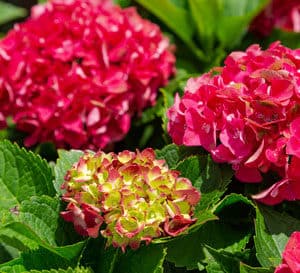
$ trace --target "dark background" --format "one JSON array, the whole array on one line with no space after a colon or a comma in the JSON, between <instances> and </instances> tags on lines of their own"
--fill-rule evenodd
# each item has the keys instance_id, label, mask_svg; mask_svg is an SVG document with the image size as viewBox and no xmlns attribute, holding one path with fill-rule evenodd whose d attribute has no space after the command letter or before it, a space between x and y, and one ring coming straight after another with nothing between
<instances>
[{"instance_id":1,"label":"dark background","mask_svg":"<svg viewBox=\"0 0 300 273\"><path fill-rule=\"evenodd\" d=\"M20 0L2 0L3 2L7 2L13 4L17 6L23 7L29 10L31 6L37 4L38 1L36 0L22 0L24 1Z\"/></svg>"}]
</instances>

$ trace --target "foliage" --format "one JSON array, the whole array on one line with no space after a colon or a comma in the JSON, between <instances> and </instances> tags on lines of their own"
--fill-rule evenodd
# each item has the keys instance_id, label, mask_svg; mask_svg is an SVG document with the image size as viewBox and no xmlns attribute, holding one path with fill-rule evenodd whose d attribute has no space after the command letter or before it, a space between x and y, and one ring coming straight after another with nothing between
<instances>
[{"instance_id":1,"label":"foliage","mask_svg":"<svg viewBox=\"0 0 300 273\"><path fill-rule=\"evenodd\" d=\"M179 171L182 177L188 178L194 187L201 192L201 201L194 207L193 216L197 220L178 235L153 238L149 244L143 241L138 249L119 249L107 244L107 239L100 235L106 226L101 226L98 238L94 238L78 235L72 224L64 221L60 214L68 205L60 198L67 192L62 187L66 180L66 174L85 152L81 150L57 150L52 143L40 143L28 149L21 146L28 134L21 133L10 116L5 121L0 114L0 126L4 123L8 125L0 133L0 272L15 273L122 273L224 273L272 273L282 262L282 257L293 231L300 231L300 201L285 201L274 206L266 206L253 201L252 194L270 186L272 181L278 178L276 173L270 172L262 174L263 184L245 184L238 182L231 167L227 164L215 162L206 150L198 146L184 146L173 144L167 132L168 122L167 111L173 105L176 94L182 97L188 79L209 71L213 67L218 67L210 72L216 75L225 58L232 50L240 51L255 43L259 43L264 47L277 40L287 47L294 48L300 47L299 33L274 28L268 36L262 37L251 32L251 22L273 0L113 0L123 7L134 6L141 16L159 25L162 31L176 48L176 73L166 86L159 89L156 104L137 113L133 118L130 129L125 138L105 147L105 152L141 149L148 147L155 149L156 158L165 160L169 169ZM2 37L12 26L13 22L19 21L26 16L26 10L11 4L7 1L0 1L0 31ZM0 105L7 97L1 93L2 83L0 80ZM73 141L77 142L76 135L68 136ZM0 45L0 58L3 53ZM40 4L46 0L39 0Z\"/></svg>"}]
</instances>

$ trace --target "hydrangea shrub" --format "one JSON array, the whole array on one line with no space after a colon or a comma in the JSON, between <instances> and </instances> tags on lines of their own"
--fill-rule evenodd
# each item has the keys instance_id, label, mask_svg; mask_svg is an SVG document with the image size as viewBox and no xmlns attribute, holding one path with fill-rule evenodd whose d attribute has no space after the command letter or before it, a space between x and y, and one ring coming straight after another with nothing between
<instances>
[{"instance_id":1,"label":"hydrangea shrub","mask_svg":"<svg viewBox=\"0 0 300 273\"><path fill-rule=\"evenodd\" d=\"M174 72L175 58L168 40L162 33L158 26L140 17L134 8L121 9L109 0L52 0L45 4L34 6L30 17L24 22L16 25L0 42L0 126L4 128L6 116L11 115L18 129L29 134L24 143L27 147L41 142L52 141L58 147L95 149L104 147L108 144L122 139L129 130L132 116L140 113L144 108L155 104L158 88L166 84L169 78Z\"/></svg>"},{"instance_id":2,"label":"hydrangea shrub","mask_svg":"<svg viewBox=\"0 0 300 273\"><path fill-rule=\"evenodd\" d=\"M174 142L180 145L195 146L201 146L211 153L214 162L231 164L237 179L243 182L257 183L262 181L262 174L274 170L282 179L264 192L255 196L255 198L267 204L275 204L285 200L293 200L300 199L299 168L300 155L299 151L300 97L299 93L300 83L300 50L292 50L276 42L271 45L267 50L261 50L258 45L252 45L244 52L233 52L226 58L224 67L215 68L197 78L192 78L188 81L182 98L176 95L174 104L168 111L168 131Z\"/></svg>"},{"instance_id":3,"label":"hydrangea shrub","mask_svg":"<svg viewBox=\"0 0 300 273\"><path fill-rule=\"evenodd\" d=\"M154 238L165 236L175 236L187 229L187 228L197 220L193 216L193 209L200 199L200 193L194 188L189 180L179 176L179 171L169 170L164 161L155 159L154 150L149 148L142 151L131 152L126 150L117 154L99 151L95 154L87 152L67 173L62 188L66 190L62 197L68 204L66 210L60 214L67 221L73 222L76 230L79 234L92 237L98 237L100 227L104 224L104 228L100 232L107 240L107 244L122 248L123 252L129 246L134 249L139 247L141 240L148 244Z\"/></svg>"}]
</instances>

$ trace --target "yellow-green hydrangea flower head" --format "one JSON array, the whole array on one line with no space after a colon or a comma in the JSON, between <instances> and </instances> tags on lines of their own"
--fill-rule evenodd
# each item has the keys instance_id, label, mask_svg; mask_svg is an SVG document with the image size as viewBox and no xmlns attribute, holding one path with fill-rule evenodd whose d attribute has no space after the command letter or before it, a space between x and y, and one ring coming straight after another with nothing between
<instances>
[{"instance_id":1,"label":"yellow-green hydrangea flower head","mask_svg":"<svg viewBox=\"0 0 300 273\"><path fill-rule=\"evenodd\" d=\"M67 221L73 222L76 230L79 234L96 238L102 225L100 233L107 239L107 244L122 248L123 252L129 246L134 249L138 247L142 241L149 243L154 238L165 236L176 236L196 221L193 217L194 206L200 201L200 194L187 178L179 177L179 172L175 170L169 170L164 160L157 160L153 149L149 148L139 152L124 151L117 154L100 151L95 154L86 152L80 159L67 173L62 188L66 190L62 198L68 203L66 210L60 214Z\"/></svg>"}]
</instances>

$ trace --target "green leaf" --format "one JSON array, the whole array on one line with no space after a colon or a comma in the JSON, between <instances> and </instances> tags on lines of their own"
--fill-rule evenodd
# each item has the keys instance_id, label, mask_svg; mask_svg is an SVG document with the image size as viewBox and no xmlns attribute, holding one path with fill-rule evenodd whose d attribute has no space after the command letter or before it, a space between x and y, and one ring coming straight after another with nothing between
<instances>
[{"instance_id":1,"label":"green leaf","mask_svg":"<svg viewBox=\"0 0 300 273\"><path fill-rule=\"evenodd\" d=\"M12 209L16 206L20 206L21 202L25 200L29 200L32 196L41 195L46 195L53 196L55 193L52 183L52 173L50 168L46 161L43 160L37 155L20 148L16 145L13 144L8 141L2 141L0 144L0 193L1 191L0 200L0 209L5 210Z\"/></svg>"},{"instance_id":2,"label":"green leaf","mask_svg":"<svg viewBox=\"0 0 300 273\"><path fill-rule=\"evenodd\" d=\"M249 24L256 15L268 4L270 0L221 0L220 3L221 11L220 15L217 19L217 36L220 41L224 47L231 48L237 45L246 32Z\"/></svg>"},{"instance_id":3,"label":"green leaf","mask_svg":"<svg viewBox=\"0 0 300 273\"><path fill-rule=\"evenodd\" d=\"M72 150L68 151L64 150L58 150L58 153L59 157L56 164L54 168L55 178L53 182L55 188L57 192L57 193L61 193L61 186L64 181L64 175L65 177L67 171L71 168L74 163L78 161L80 157L84 154L82 151L78 150Z\"/></svg>"},{"instance_id":4,"label":"green leaf","mask_svg":"<svg viewBox=\"0 0 300 273\"><path fill-rule=\"evenodd\" d=\"M171 144L166 146L160 150L156 150L156 158L158 159L162 159L166 160L166 162L169 168L171 169L175 167L180 159L180 155L179 148L178 146L174 144Z\"/></svg>"},{"instance_id":5,"label":"green leaf","mask_svg":"<svg viewBox=\"0 0 300 273\"><path fill-rule=\"evenodd\" d=\"M12 255L11 254L8 250L6 245L2 242L0 244L0 264L8 261L12 259Z\"/></svg>"},{"instance_id":6,"label":"green leaf","mask_svg":"<svg viewBox=\"0 0 300 273\"><path fill-rule=\"evenodd\" d=\"M5 2L0 1L0 25L11 21L20 18L24 17L28 14L27 13L26 9L21 8Z\"/></svg>"},{"instance_id":7,"label":"green leaf","mask_svg":"<svg viewBox=\"0 0 300 273\"><path fill-rule=\"evenodd\" d=\"M23 250L27 248L34 249L38 247L38 245L45 244L56 245L55 236L56 238L56 232L58 225L60 204L58 199L55 199L48 196L35 196L30 198L30 200L25 200L17 207L13 211L13 217L3 220L0 226L0 238L8 244L18 249Z\"/></svg>"},{"instance_id":8,"label":"green leaf","mask_svg":"<svg viewBox=\"0 0 300 273\"><path fill-rule=\"evenodd\" d=\"M127 252L120 256L118 264L116 265L114 273L124 272L129 273L137 273L135 272L144 273L163 273L163 264L165 257L167 253L166 248L162 245L151 244L147 246L143 246L136 250L127 250Z\"/></svg>"},{"instance_id":9,"label":"green leaf","mask_svg":"<svg viewBox=\"0 0 300 273\"><path fill-rule=\"evenodd\" d=\"M227 188L231 181L233 175L233 171L229 165L224 165L213 162L210 156L207 156L205 168L201 173L199 179L195 182L194 186L200 189L201 195L202 193L201 199L197 206L196 205L195 214L201 213L201 211L211 207L219 201L221 197L227 189Z\"/></svg>"},{"instance_id":10,"label":"green leaf","mask_svg":"<svg viewBox=\"0 0 300 273\"><path fill-rule=\"evenodd\" d=\"M97 238L89 238L81 258L81 264L85 265L89 265L93 269L95 273L113 273L118 262L119 256L121 255L121 251L117 248L111 247L106 247L106 241L107 240L100 236Z\"/></svg>"},{"instance_id":11,"label":"green leaf","mask_svg":"<svg viewBox=\"0 0 300 273\"><path fill-rule=\"evenodd\" d=\"M18 214L15 220L21 222L31 227L32 230L38 235L41 240L54 246L56 245L55 239L55 235L58 224L59 213L60 207L60 203L58 199L55 199L48 196L34 196L30 200L26 200L21 203L19 216Z\"/></svg>"},{"instance_id":12,"label":"green leaf","mask_svg":"<svg viewBox=\"0 0 300 273\"><path fill-rule=\"evenodd\" d=\"M0 272L21 272L33 270L40 270L61 269L65 269L69 267L73 267L77 265L80 256L85 242L81 242L76 244L68 246L51 248L41 247L35 250L33 250L22 252L20 257L13 260L4 264L0 265Z\"/></svg>"},{"instance_id":13,"label":"green leaf","mask_svg":"<svg viewBox=\"0 0 300 273\"><path fill-rule=\"evenodd\" d=\"M212 0L188 0L189 5L193 19L197 28L198 36L201 43L206 52L208 51L210 52L213 48L215 37L215 32L218 25L216 21L220 14L220 1Z\"/></svg>"},{"instance_id":14,"label":"green leaf","mask_svg":"<svg viewBox=\"0 0 300 273\"><path fill-rule=\"evenodd\" d=\"M93 271L89 268L80 267L72 268L69 267L68 269L60 269L54 270L56 269L46 270L40 270L42 271L32 270L28 272L32 273L93 273Z\"/></svg>"},{"instance_id":15,"label":"green leaf","mask_svg":"<svg viewBox=\"0 0 300 273\"><path fill-rule=\"evenodd\" d=\"M2 272L13 273L93 273L93 271L89 268L80 267L72 268L70 267L66 269L59 269L41 270L34 270L26 271L26 268L21 265L16 265L12 266L8 266L1 268Z\"/></svg>"},{"instance_id":16,"label":"green leaf","mask_svg":"<svg viewBox=\"0 0 300 273\"><path fill-rule=\"evenodd\" d=\"M238 273L240 272L239 267L239 260L234 257L231 255L223 251L219 251L215 249L208 246L206 246L205 249L209 254L208 265L206 268L208 273L215 273L219 272L230 273Z\"/></svg>"},{"instance_id":17,"label":"green leaf","mask_svg":"<svg viewBox=\"0 0 300 273\"><path fill-rule=\"evenodd\" d=\"M223 208L233 205L237 203L242 203L248 206L255 208L253 202L246 197L240 194L232 193L228 195L227 195L216 205L215 210L216 213L220 212Z\"/></svg>"},{"instance_id":18,"label":"green leaf","mask_svg":"<svg viewBox=\"0 0 300 273\"><path fill-rule=\"evenodd\" d=\"M178 267L185 267L189 270L199 268L199 266L207 264L207 257L204 252L205 245L221 250L226 250L232 253L238 252L244 249L249 239L249 230L245 230L237 229L221 221L211 221L213 222L208 222L195 232L176 239L167 243L168 249L167 260L174 263Z\"/></svg>"},{"instance_id":19,"label":"green leaf","mask_svg":"<svg viewBox=\"0 0 300 273\"><path fill-rule=\"evenodd\" d=\"M240 265L240 273L273 273L274 271L274 269L265 268L259 267L252 267L242 263Z\"/></svg>"},{"instance_id":20,"label":"green leaf","mask_svg":"<svg viewBox=\"0 0 300 273\"><path fill-rule=\"evenodd\" d=\"M173 3L169 0L150 0L152 1L144 0L136 0L137 4L138 3L147 9L160 19L163 22L175 33L184 41L187 42L191 41L194 31L194 26L190 19L189 13L183 8L181 8Z\"/></svg>"},{"instance_id":21,"label":"green leaf","mask_svg":"<svg viewBox=\"0 0 300 273\"><path fill-rule=\"evenodd\" d=\"M188 178L193 184L193 185L197 186L199 185L195 185L198 181L199 180L201 175L205 170L207 163L207 156L190 156L177 164L176 169L181 172L181 176Z\"/></svg>"},{"instance_id":22,"label":"green leaf","mask_svg":"<svg viewBox=\"0 0 300 273\"><path fill-rule=\"evenodd\" d=\"M284 213L280 213L268 207L260 205L257 209L255 227L256 231L256 235L254 238L255 245L257 253L257 258L260 263L263 267L268 267L272 266L276 267L281 261L281 256L287 242L292 232L296 230L300 230L300 221Z\"/></svg>"},{"instance_id":23,"label":"green leaf","mask_svg":"<svg viewBox=\"0 0 300 273\"><path fill-rule=\"evenodd\" d=\"M207 61L207 56L203 52L203 51L196 46L193 41L193 36L195 31L195 27L188 11L184 8L179 5L174 4L174 0L173 1L169 0L150 0L152 1L144 0L134 0L138 3L144 7L152 13L157 17L177 35L189 48L191 52L195 56L201 61Z\"/></svg>"},{"instance_id":24,"label":"green leaf","mask_svg":"<svg viewBox=\"0 0 300 273\"><path fill-rule=\"evenodd\" d=\"M0 227L0 240L8 245L18 249L22 251L22 250L31 249L36 249L43 243L36 233L28 226L24 224L17 222L12 222L7 224Z\"/></svg>"}]
</instances>

